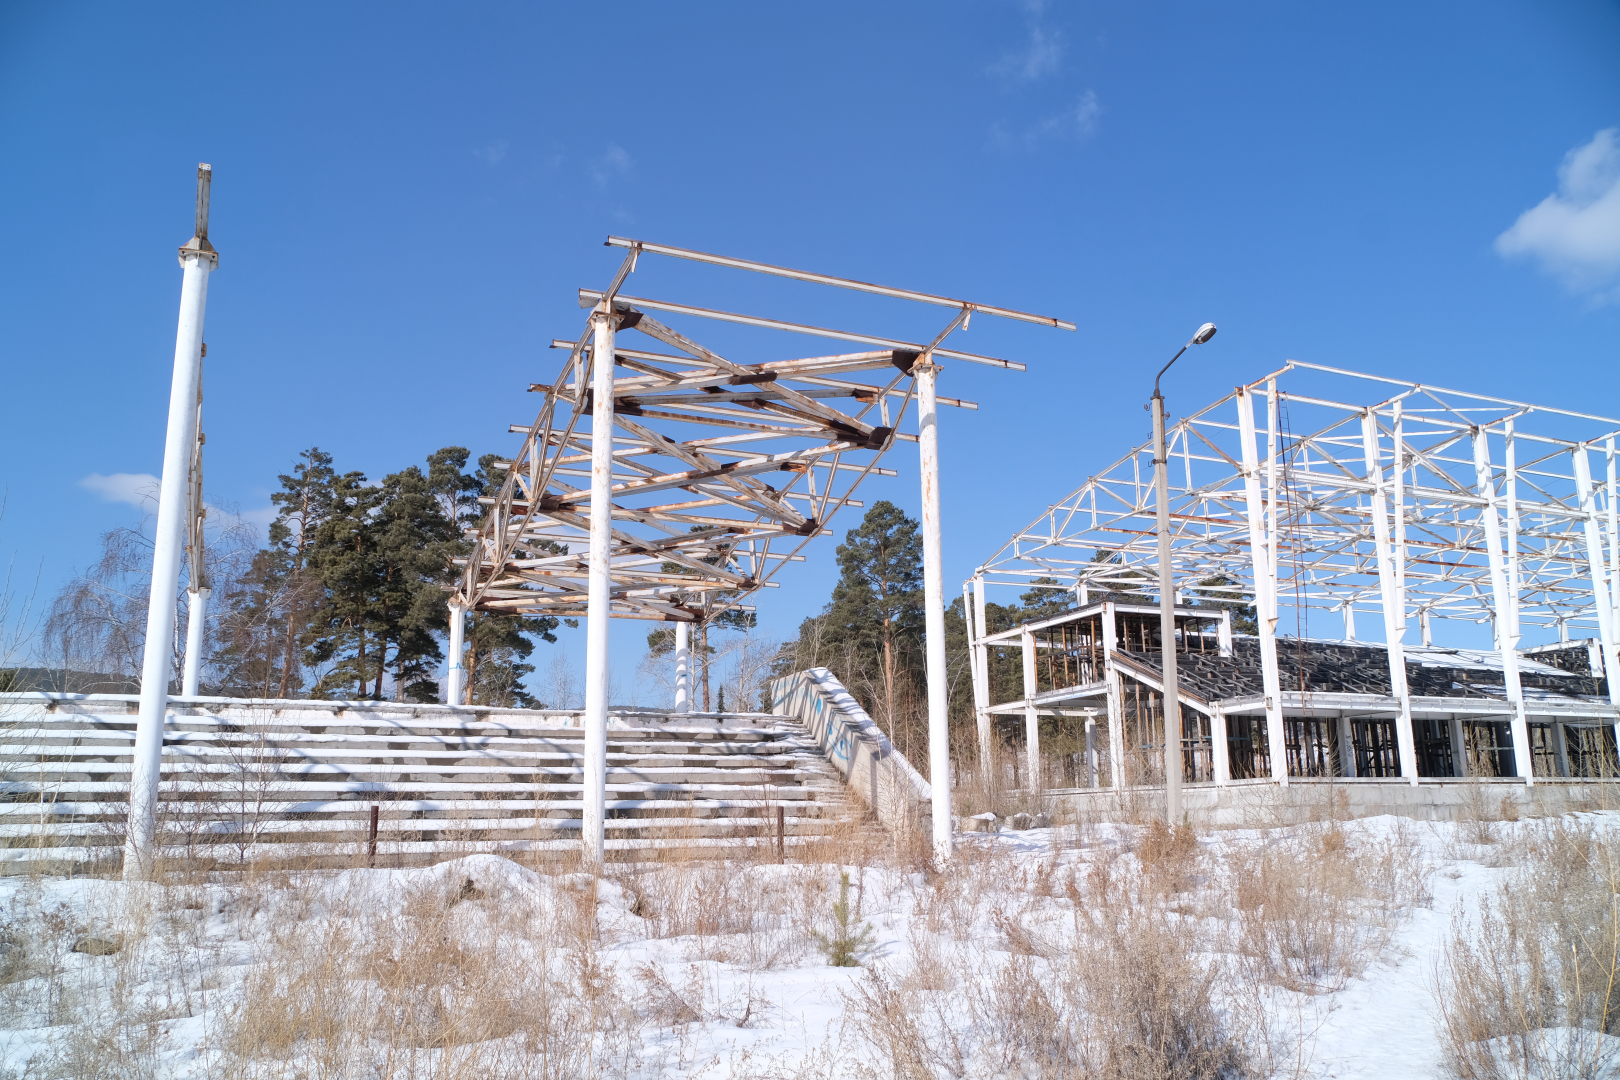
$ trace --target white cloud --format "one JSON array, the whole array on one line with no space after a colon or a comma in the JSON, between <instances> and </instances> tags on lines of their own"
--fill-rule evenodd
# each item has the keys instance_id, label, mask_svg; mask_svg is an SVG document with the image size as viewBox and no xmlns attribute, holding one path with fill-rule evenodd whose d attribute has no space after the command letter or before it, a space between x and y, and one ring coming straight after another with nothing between
<instances>
[{"instance_id":1,"label":"white cloud","mask_svg":"<svg viewBox=\"0 0 1620 1080\"><path fill-rule=\"evenodd\" d=\"M1519 216L1515 224L1496 238L1495 247L1503 257L1530 256L1540 261L1544 270L1560 277L1572 290L1597 293L1603 299L1620 302L1620 289L1615 286L1615 277L1620 274L1620 137L1620 129L1611 128L1598 132L1590 142L1569 152L1559 168L1559 190Z\"/></svg>"},{"instance_id":2,"label":"white cloud","mask_svg":"<svg viewBox=\"0 0 1620 1080\"><path fill-rule=\"evenodd\" d=\"M505 140L499 140L473 152L492 167L496 166L504 159L509 149L509 143Z\"/></svg>"},{"instance_id":3,"label":"white cloud","mask_svg":"<svg viewBox=\"0 0 1620 1080\"><path fill-rule=\"evenodd\" d=\"M1024 4L1027 17L1025 40L1018 48L1008 51L989 69L992 74L1011 81L1030 82L1058 71L1067 40L1061 31L1044 26L1042 19L1045 4L1039 0Z\"/></svg>"},{"instance_id":4,"label":"white cloud","mask_svg":"<svg viewBox=\"0 0 1620 1080\"><path fill-rule=\"evenodd\" d=\"M161 485L159 478L150 474L115 473L108 475L93 473L77 482L80 486L96 493L105 501L129 504L145 511L155 510Z\"/></svg>"},{"instance_id":5,"label":"white cloud","mask_svg":"<svg viewBox=\"0 0 1620 1080\"><path fill-rule=\"evenodd\" d=\"M1020 129L1001 123L995 125L991 130L992 141L1003 147L1031 149L1040 143L1048 140L1075 139L1085 138L1096 130L1104 109L1094 91L1086 90L1074 105Z\"/></svg>"},{"instance_id":6,"label":"white cloud","mask_svg":"<svg viewBox=\"0 0 1620 1080\"><path fill-rule=\"evenodd\" d=\"M592 162L589 170L592 177L598 186L605 186L613 177L627 173L631 167L632 161L630 155L622 148L615 144L610 144L602 155Z\"/></svg>"}]
</instances>

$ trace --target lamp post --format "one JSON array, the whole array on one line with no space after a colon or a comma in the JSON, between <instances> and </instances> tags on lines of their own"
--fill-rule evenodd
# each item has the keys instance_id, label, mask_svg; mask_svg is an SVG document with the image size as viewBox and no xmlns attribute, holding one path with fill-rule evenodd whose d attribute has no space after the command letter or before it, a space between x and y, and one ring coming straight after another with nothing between
<instances>
[{"instance_id":1,"label":"lamp post","mask_svg":"<svg viewBox=\"0 0 1620 1080\"><path fill-rule=\"evenodd\" d=\"M1171 568L1171 541L1168 498L1168 462L1164 400L1159 387L1161 377L1190 346L1207 342L1216 334L1216 325L1205 322L1156 376L1152 400L1158 551L1164 714L1164 766L1166 785L1166 824L1173 828L1182 817L1181 794L1183 763L1182 732L1175 648L1175 593Z\"/></svg>"}]
</instances>

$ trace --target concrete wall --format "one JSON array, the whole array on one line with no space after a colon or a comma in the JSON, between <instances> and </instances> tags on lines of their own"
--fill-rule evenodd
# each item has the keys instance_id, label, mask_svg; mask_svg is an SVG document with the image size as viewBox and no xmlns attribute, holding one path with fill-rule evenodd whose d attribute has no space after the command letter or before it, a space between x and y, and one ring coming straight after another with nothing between
<instances>
[{"instance_id":1,"label":"concrete wall","mask_svg":"<svg viewBox=\"0 0 1620 1080\"><path fill-rule=\"evenodd\" d=\"M1620 783L1613 781L1537 779L1533 787L1515 779L1423 779L1416 785L1402 779L1349 779L1325 780L1293 778L1285 788L1269 780L1237 781L1225 786L1202 784L1183 787L1183 803L1188 820L1198 827L1272 827L1313 820L1393 815L1428 821L1444 821L1556 816L1571 811L1620 809ZM1144 821L1163 814L1164 789L1140 787L1122 790L1076 790L1047 792L1045 801L1053 814L1070 814L1090 821Z\"/></svg>"},{"instance_id":2,"label":"concrete wall","mask_svg":"<svg viewBox=\"0 0 1620 1080\"><path fill-rule=\"evenodd\" d=\"M889 739L827 668L813 668L775 680L772 685L773 712L802 720L824 754L856 794L865 801L885 827L892 829L931 828L931 786L893 746Z\"/></svg>"}]
</instances>

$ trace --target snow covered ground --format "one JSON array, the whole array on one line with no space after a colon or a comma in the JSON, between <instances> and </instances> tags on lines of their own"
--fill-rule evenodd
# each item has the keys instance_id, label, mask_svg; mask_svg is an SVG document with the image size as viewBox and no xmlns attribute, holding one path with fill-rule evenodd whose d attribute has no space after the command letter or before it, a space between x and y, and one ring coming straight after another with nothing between
<instances>
[{"instance_id":1,"label":"snow covered ground","mask_svg":"<svg viewBox=\"0 0 1620 1080\"><path fill-rule=\"evenodd\" d=\"M868 836L841 866L700 862L616 868L606 880L536 871L495 855L472 855L425 869L245 874L151 885L88 879L0 879L0 1077L402 1076L845 1077L1164 1075L1164 1052L1214 1076L1447 1077L1438 993L1456 918L1468 919L1547 844L1549 822L1432 824L1376 819L1200 835L1195 845L1128 826L1074 825L972 838L951 868L937 872ZM1607 836L1620 815L1572 815L1558 827ZM829 966L840 939L859 966ZM835 917L841 874L848 874L844 925Z\"/></svg>"}]
</instances>

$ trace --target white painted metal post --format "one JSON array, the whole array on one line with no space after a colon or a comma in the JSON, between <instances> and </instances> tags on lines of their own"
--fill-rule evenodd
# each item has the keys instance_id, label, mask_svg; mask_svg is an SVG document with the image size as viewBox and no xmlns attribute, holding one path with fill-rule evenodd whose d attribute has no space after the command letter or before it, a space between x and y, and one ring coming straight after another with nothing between
<instances>
[{"instance_id":1,"label":"white painted metal post","mask_svg":"<svg viewBox=\"0 0 1620 1080\"><path fill-rule=\"evenodd\" d=\"M1577 446L1571 452L1583 521L1588 563L1599 630L1604 672L1611 703L1620 708L1620 658L1618 654L1611 597L1603 579L1604 559L1595 497L1586 446ZM1615 729L1617 744L1620 744L1620 722L1616 722Z\"/></svg>"},{"instance_id":2,"label":"white painted metal post","mask_svg":"<svg viewBox=\"0 0 1620 1080\"><path fill-rule=\"evenodd\" d=\"M1164 398L1156 393L1151 402L1153 419L1158 578L1161 633L1161 660L1164 724L1164 770L1166 794L1166 824L1174 828L1181 820L1181 792L1184 768L1181 712L1177 674L1177 649L1175 619L1176 591L1173 587L1171 560L1172 554L1168 490L1168 457Z\"/></svg>"},{"instance_id":3,"label":"white painted metal post","mask_svg":"<svg viewBox=\"0 0 1620 1080\"><path fill-rule=\"evenodd\" d=\"M1357 640L1354 608L1352 600L1346 600L1342 607L1345 640L1353 642Z\"/></svg>"},{"instance_id":4,"label":"white painted metal post","mask_svg":"<svg viewBox=\"0 0 1620 1080\"><path fill-rule=\"evenodd\" d=\"M465 671L464 667L466 608L459 603L452 603L448 605L449 615L449 652L446 685L446 703L452 705L465 705Z\"/></svg>"},{"instance_id":5,"label":"white painted metal post","mask_svg":"<svg viewBox=\"0 0 1620 1080\"><path fill-rule=\"evenodd\" d=\"M1533 783L1533 769L1517 651L1518 639L1513 627L1516 601L1506 569L1486 432L1481 426L1473 431L1473 449L1476 473L1476 490L1484 502L1480 509L1492 588L1495 617L1493 621L1497 646L1503 667L1505 695L1510 707L1510 725L1517 775L1529 784Z\"/></svg>"},{"instance_id":6,"label":"white painted metal post","mask_svg":"<svg viewBox=\"0 0 1620 1080\"><path fill-rule=\"evenodd\" d=\"M188 625L181 694L185 697L194 697L198 695L200 660L204 643L206 622L206 606L212 590L205 588L188 590Z\"/></svg>"},{"instance_id":7,"label":"white painted metal post","mask_svg":"<svg viewBox=\"0 0 1620 1080\"><path fill-rule=\"evenodd\" d=\"M1039 719L1038 711L1033 699L1038 692L1036 645L1033 633L1025 629L1021 635L1022 667L1025 708L1026 750L1026 765L1029 778L1026 784L1026 794L1032 794L1038 800L1043 789L1040 753Z\"/></svg>"},{"instance_id":8,"label":"white painted metal post","mask_svg":"<svg viewBox=\"0 0 1620 1080\"><path fill-rule=\"evenodd\" d=\"M951 786L943 584L939 445L936 385L939 368L929 355L912 367L918 393L925 625L925 656L929 733L929 764L932 799L932 831L936 858L943 863L952 856Z\"/></svg>"},{"instance_id":9,"label":"white painted metal post","mask_svg":"<svg viewBox=\"0 0 1620 1080\"><path fill-rule=\"evenodd\" d=\"M1369 410L1362 415L1364 454L1367 481L1374 486L1368 503L1373 522L1376 557L1385 627L1385 639L1393 696L1397 702L1396 736L1402 775L1415 786L1418 781L1410 698L1406 676L1403 638L1406 624L1404 602L1400 594L1395 554L1392 549L1389 520L1375 415ZM1401 448L1397 440L1394 470L1398 474L1401 469Z\"/></svg>"},{"instance_id":10,"label":"white painted metal post","mask_svg":"<svg viewBox=\"0 0 1620 1080\"><path fill-rule=\"evenodd\" d=\"M971 670L980 775L988 793L998 786L994 763L992 718L989 713L988 648L982 640L986 632L983 576L973 578L971 590L964 584L964 609L969 629Z\"/></svg>"},{"instance_id":11,"label":"white painted metal post","mask_svg":"<svg viewBox=\"0 0 1620 1080\"><path fill-rule=\"evenodd\" d=\"M218 256L206 237L212 167L199 165L195 237L179 250L183 276L158 513L154 534L154 553L138 719L132 761L124 871L126 881L149 878L156 869L154 846L161 760L167 707L180 565L184 550L188 497L186 481L194 446L204 320L209 275L218 266Z\"/></svg>"},{"instance_id":12,"label":"white painted metal post","mask_svg":"<svg viewBox=\"0 0 1620 1080\"><path fill-rule=\"evenodd\" d=\"M1252 390L1241 386L1237 392L1242 448L1252 573L1255 581L1258 630L1261 652L1268 746L1273 778L1281 785L1287 786L1288 773L1283 721L1280 679L1276 647L1277 604L1276 565L1271 550L1272 539L1266 526L1266 509L1262 502Z\"/></svg>"},{"instance_id":13,"label":"white painted metal post","mask_svg":"<svg viewBox=\"0 0 1620 1080\"><path fill-rule=\"evenodd\" d=\"M1086 770L1086 786L1095 790L1100 786L1100 782L1097 757L1096 734L1096 719L1094 714L1088 714L1085 718L1085 747L1084 758Z\"/></svg>"},{"instance_id":14,"label":"white painted metal post","mask_svg":"<svg viewBox=\"0 0 1620 1080\"><path fill-rule=\"evenodd\" d=\"M674 650L675 672L674 712L678 714L691 713L690 623L682 620L675 623L675 643Z\"/></svg>"},{"instance_id":15,"label":"white painted metal post","mask_svg":"<svg viewBox=\"0 0 1620 1080\"><path fill-rule=\"evenodd\" d=\"M615 339L617 320L604 301L594 318L591 459L590 540L587 615L587 657L584 726L584 768L582 798L582 841L584 861L598 871L605 861L605 789L611 599L610 550L612 523Z\"/></svg>"}]
</instances>

